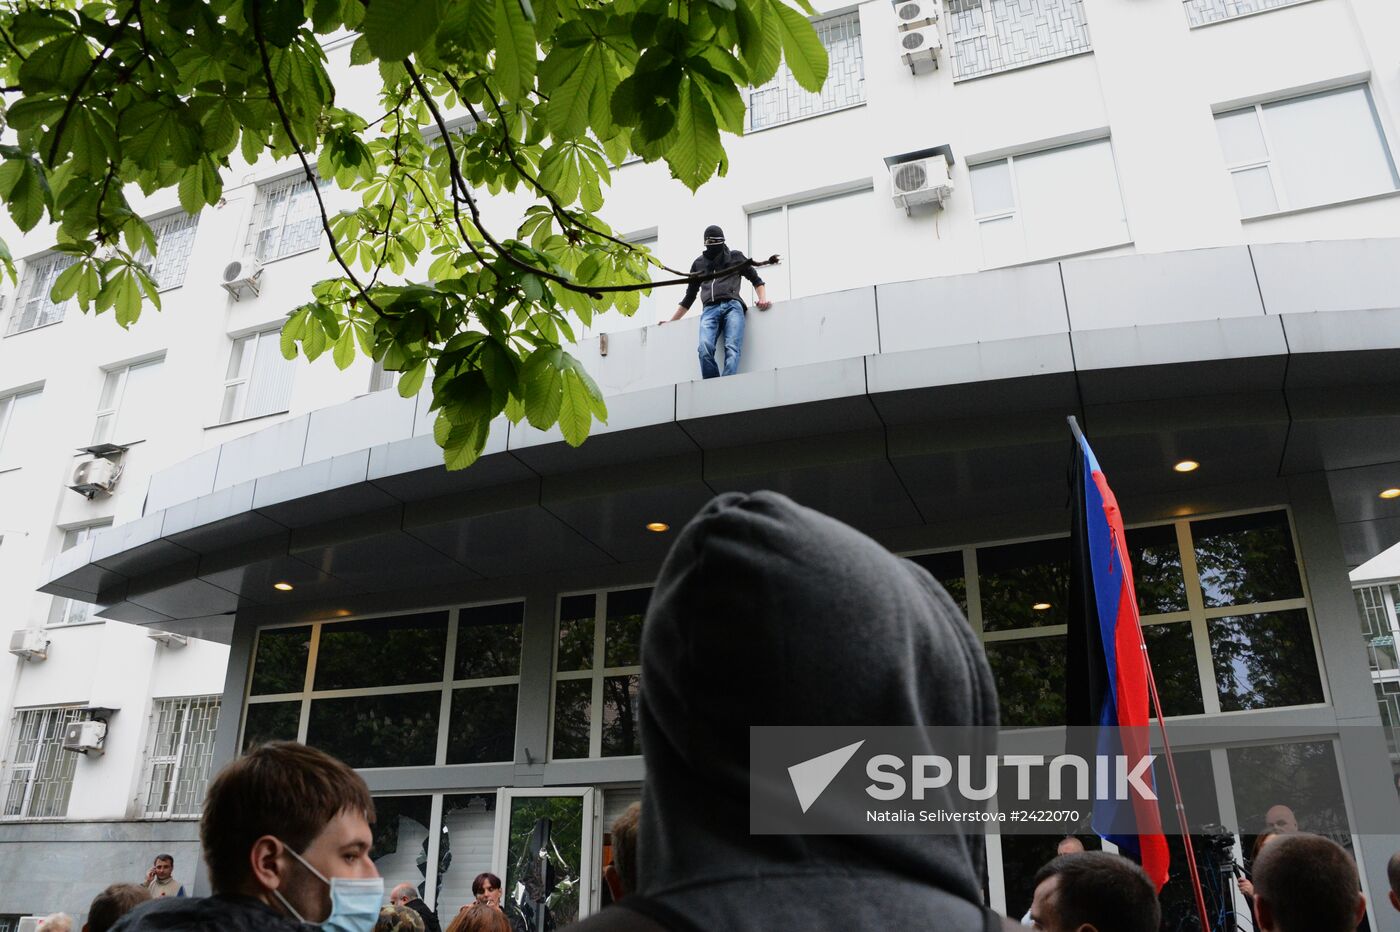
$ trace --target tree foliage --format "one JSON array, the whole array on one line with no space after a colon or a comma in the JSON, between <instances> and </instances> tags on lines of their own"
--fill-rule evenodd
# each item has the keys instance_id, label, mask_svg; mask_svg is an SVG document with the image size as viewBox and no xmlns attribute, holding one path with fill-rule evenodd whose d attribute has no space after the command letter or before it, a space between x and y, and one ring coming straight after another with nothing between
<instances>
[{"instance_id":1,"label":"tree foliage","mask_svg":"<svg viewBox=\"0 0 1400 932\"><path fill-rule=\"evenodd\" d=\"M578 445L607 410L597 384L564 347L573 341L573 326L608 308L634 313L655 268L684 278L618 237L597 216L614 167L633 157L667 163L673 176L693 190L728 167L720 133L742 133L746 106L739 88L768 82L785 59L801 87L818 90L826 77L827 57L804 13L780 0L117 0L110 2L11 3L0 15L5 141L0 147L0 197L23 232L48 219L57 225L57 249L78 259L56 282L51 296L100 313L112 308L123 328L161 299L147 269L158 245L127 194L174 188L186 212L218 203L232 161L254 162L270 153L361 195L360 207L322 217L341 275L318 283L283 326L282 351L313 360L327 353L344 369L362 352L400 374L399 393L413 396L431 373L436 436L449 468L466 467L479 456L497 414L544 429L558 424L566 441ZM320 37L350 36L350 63L377 71L380 108L372 118L339 102ZM479 199L521 189L536 200L509 236L487 228Z\"/></svg>"}]
</instances>

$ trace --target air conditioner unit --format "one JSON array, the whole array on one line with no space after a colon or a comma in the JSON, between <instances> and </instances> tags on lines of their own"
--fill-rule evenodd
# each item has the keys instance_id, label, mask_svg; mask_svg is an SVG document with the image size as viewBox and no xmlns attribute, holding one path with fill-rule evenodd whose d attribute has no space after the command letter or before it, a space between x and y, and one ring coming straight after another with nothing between
<instances>
[{"instance_id":1,"label":"air conditioner unit","mask_svg":"<svg viewBox=\"0 0 1400 932\"><path fill-rule=\"evenodd\" d=\"M261 262L252 257L244 257L228 263L223 271L222 286L237 300L241 300L242 293L246 290L256 297L260 291L260 277L263 270Z\"/></svg>"},{"instance_id":2,"label":"air conditioner unit","mask_svg":"<svg viewBox=\"0 0 1400 932\"><path fill-rule=\"evenodd\" d=\"M188 637L184 635L172 632L153 630L148 632L148 637L159 645L171 649L177 649L185 647L188 643Z\"/></svg>"},{"instance_id":3,"label":"air conditioner unit","mask_svg":"<svg viewBox=\"0 0 1400 932\"><path fill-rule=\"evenodd\" d=\"M903 62L913 69L918 70L917 66L921 64L932 63L934 69L938 68L938 53L942 46L937 26L932 24L908 29L899 33L899 37Z\"/></svg>"},{"instance_id":4,"label":"air conditioner unit","mask_svg":"<svg viewBox=\"0 0 1400 932\"><path fill-rule=\"evenodd\" d=\"M42 661L47 659L47 652L50 642L43 629L26 628L13 631L10 641L9 653L27 660Z\"/></svg>"},{"instance_id":5,"label":"air conditioner unit","mask_svg":"<svg viewBox=\"0 0 1400 932\"><path fill-rule=\"evenodd\" d=\"M929 157L900 162L890 166L892 195L895 204L908 210L912 206L931 203L941 206L954 190L947 160L939 154Z\"/></svg>"},{"instance_id":6,"label":"air conditioner unit","mask_svg":"<svg viewBox=\"0 0 1400 932\"><path fill-rule=\"evenodd\" d=\"M98 457L80 462L75 468L69 487L90 499L100 492L110 494L114 489L123 472L120 464L108 458Z\"/></svg>"},{"instance_id":7,"label":"air conditioner unit","mask_svg":"<svg viewBox=\"0 0 1400 932\"><path fill-rule=\"evenodd\" d=\"M907 30L934 24L938 18L938 12L936 0L908 0L908 2L895 2L895 11L898 25L901 30Z\"/></svg>"},{"instance_id":8,"label":"air conditioner unit","mask_svg":"<svg viewBox=\"0 0 1400 932\"><path fill-rule=\"evenodd\" d=\"M93 753L102 754L108 725L100 721L89 720L70 723L66 726L61 746L65 750L86 754Z\"/></svg>"}]
</instances>

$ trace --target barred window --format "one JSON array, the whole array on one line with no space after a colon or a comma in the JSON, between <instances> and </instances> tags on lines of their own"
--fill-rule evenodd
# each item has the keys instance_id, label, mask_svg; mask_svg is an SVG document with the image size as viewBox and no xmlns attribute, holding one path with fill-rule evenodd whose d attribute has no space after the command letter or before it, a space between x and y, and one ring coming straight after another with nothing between
<instances>
[{"instance_id":1,"label":"barred window","mask_svg":"<svg viewBox=\"0 0 1400 932\"><path fill-rule=\"evenodd\" d=\"M815 115L861 104L865 99L863 55L858 10L847 13L819 20L813 23L820 40L827 51L830 64L828 78L820 92L814 94L800 88L786 63L781 65L772 80L748 93L747 129L754 130L774 126Z\"/></svg>"},{"instance_id":2,"label":"barred window","mask_svg":"<svg viewBox=\"0 0 1400 932\"><path fill-rule=\"evenodd\" d=\"M220 708L219 697L201 697L158 700L153 711L151 736L147 754L148 775L145 811L147 819L199 815L208 778Z\"/></svg>"},{"instance_id":3,"label":"barred window","mask_svg":"<svg viewBox=\"0 0 1400 932\"><path fill-rule=\"evenodd\" d=\"M1304 2L1304 0L1185 0L1184 4L1189 24L1192 28L1212 23Z\"/></svg>"},{"instance_id":4,"label":"barred window","mask_svg":"<svg viewBox=\"0 0 1400 932\"><path fill-rule=\"evenodd\" d=\"M50 292L59 275L76 261L76 256L64 253L52 253L26 261L25 271L15 298L15 303L7 331L7 336L59 322L64 318L67 307L72 303L72 299L59 303L52 302Z\"/></svg>"},{"instance_id":5,"label":"barred window","mask_svg":"<svg viewBox=\"0 0 1400 932\"><path fill-rule=\"evenodd\" d=\"M137 255L137 260L146 266L160 290L175 288L183 284L192 249L198 222L198 215L191 215L178 211L150 223L157 247L154 258L144 245Z\"/></svg>"},{"instance_id":6,"label":"barred window","mask_svg":"<svg viewBox=\"0 0 1400 932\"><path fill-rule=\"evenodd\" d=\"M319 243L321 232L320 208L313 182L299 175L261 187L252 240L256 256L261 261L267 261L315 249ZM328 185L323 179L316 182L322 189Z\"/></svg>"},{"instance_id":7,"label":"barred window","mask_svg":"<svg viewBox=\"0 0 1400 932\"><path fill-rule=\"evenodd\" d=\"M83 720L84 713L77 708L60 708L24 709L17 712L12 722L12 731L3 790L4 808L0 816L6 819L61 818L66 816L78 754L61 749L66 726Z\"/></svg>"},{"instance_id":8,"label":"barred window","mask_svg":"<svg viewBox=\"0 0 1400 932\"><path fill-rule=\"evenodd\" d=\"M1082 0L946 0L947 28L952 48L953 80L963 80L1075 55L1092 49Z\"/></svg>"}]
</instances>

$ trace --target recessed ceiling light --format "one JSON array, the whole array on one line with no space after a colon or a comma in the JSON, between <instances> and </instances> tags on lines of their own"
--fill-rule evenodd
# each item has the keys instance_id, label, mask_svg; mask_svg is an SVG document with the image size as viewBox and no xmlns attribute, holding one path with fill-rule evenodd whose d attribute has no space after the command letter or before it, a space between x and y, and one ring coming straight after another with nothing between
<instances>
[{"instance_id":1,"label":"recessed ceiling light","mask_svg":"<svg viewBox=\"0 0 1400 932\"><path fill-rule=\"evenodd\" d=\"M1379 497L1383 499L1392 499L1400 497L1400 488L1391 487L1384 490L1379 493Z\"/></svg>"},{"instance_id":2,"label":"recessed ceiling light","mask_svg":"<svg viewBox=\"0 0 1400 932\"><path fill-rule=\"evenodd\" d=\"M1038 602L1032 605L1032 609L1036 611L1047 611L1052 607L1050 602Z\"/></svg>"},{"instance_id":3,"label":"recessed ceiling light","mask_svg":"<svg viewBox=\"0 0 1400 932\"><path fill-rule=\"evenodd\" d=\"M651 522L645 525L646 529L653 532L658 533L666 532L670 529L670 525L666 523L657 521L659 522Z\"/></svg>"},{"instance_id":4,"label":"recessed ceiling light","mask_svg":"<svg viewBox=\"0 0 1400 932\"><path fill-rule=\"evenodd\" d=\"M1176 463L1172 468L1179 473L1188 473L1197 470L1200 464L1197 461L1186 459Z\"/></svg>"},{"instance_id":5,"label":"recessed ceiling light","mask_svg":"<svg viewBox=\"0 0 1400 932\"><path fill-rule=\"evenodd\" d=\"M285 582L276 582L272 587L280 591L290 591L294 588L292 584Z\"/></svg>"}]
</instances>

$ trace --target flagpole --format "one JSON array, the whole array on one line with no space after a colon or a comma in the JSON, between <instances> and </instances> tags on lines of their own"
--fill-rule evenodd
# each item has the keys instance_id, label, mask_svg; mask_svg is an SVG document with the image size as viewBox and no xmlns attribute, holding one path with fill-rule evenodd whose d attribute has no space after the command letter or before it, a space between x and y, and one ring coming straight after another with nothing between
<instances>
[{"instance_id":1,"label":"flagpole","mask_svg":"<svg viewBox=\"0 0 1400 932\"><path fill-rule=\"evenodd\" d=\"M1190 879L1203 932L1213 932L1207 913L1183 799L1175 766L1173 754L1166 731L1164 717L1140 620L1136 624L1139 645L1146 673L1150 699L1156 716L1162 740L1169 778L1175 798L1179 829L1182 835ZM1088 445L1075 416L1071 415L1066 418L1073 435L1081 450Z\"/></svg>"}]
</instances>

